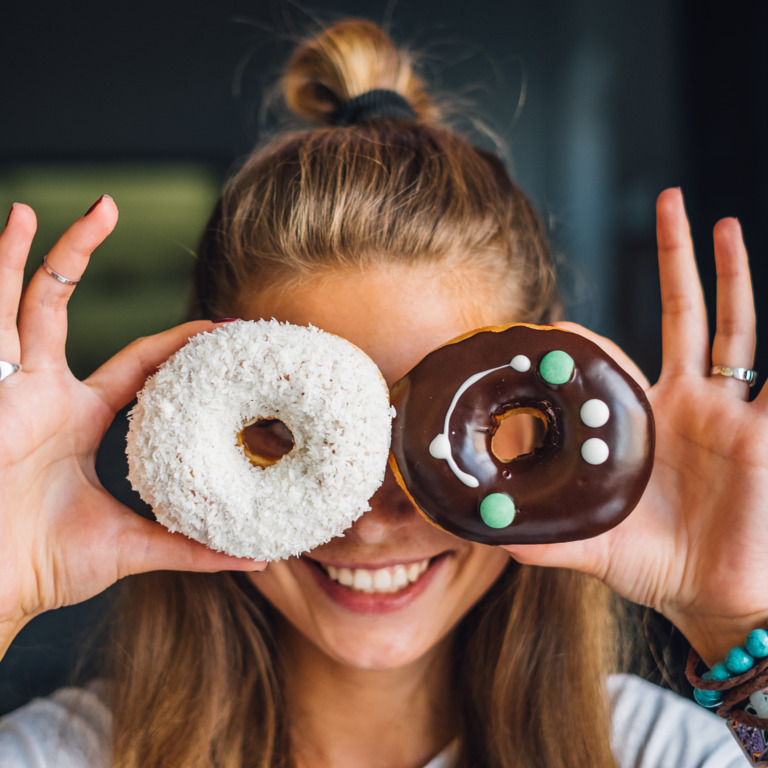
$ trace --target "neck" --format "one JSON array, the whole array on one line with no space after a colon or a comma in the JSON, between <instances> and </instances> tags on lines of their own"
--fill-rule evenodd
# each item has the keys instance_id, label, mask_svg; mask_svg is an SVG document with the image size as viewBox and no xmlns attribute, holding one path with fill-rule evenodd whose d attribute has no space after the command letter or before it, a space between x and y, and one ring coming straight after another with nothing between
<instances>
[{"instance_id":1,"label":"neck","mask_svg":"<svg viewBox=\"0 0 768 768\"><path fill-rule=\"evenodd\" d=\"M293 755L295 768L355 768L364 765L370 768L421 768L457 735L458 719L454 700L451 696L451 637L445 639L425 656L402 668L390 670L372 670L351 668L325 655L293 628L285 626L280 635L284 652L285 687Z\"/></svg>"}]
</instances>

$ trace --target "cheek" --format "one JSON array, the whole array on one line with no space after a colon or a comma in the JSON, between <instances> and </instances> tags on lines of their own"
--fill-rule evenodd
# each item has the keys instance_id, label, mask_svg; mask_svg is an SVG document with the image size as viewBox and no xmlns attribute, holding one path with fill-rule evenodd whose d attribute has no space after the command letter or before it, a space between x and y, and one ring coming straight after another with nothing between
<instances>
[{"instance_id":1,"label":"cheek","mask_svg":"<svg viewBox=\"0 0 768 768\"><path fill-rule=\"evenodd\" d=\"M256 588L269 603L282 613L291 616L306 611L306 599L298 583L287 562L281 561L270 563L266 571L250 573L249 577Z\"/></svg>"},{"instance_id":2,"label":"cheek","mask_svg":"<svg viewBox=\"0 0 768 768\"><path fill-rule=\"evenodd\" d=\"M463 598L460 605L456 606L462 613L472 607L499 578L512 558L504 551L497 547L478 544L471 544L471 550L465 566L461 570L463 585Z\"/></svg>"}]
</instances>

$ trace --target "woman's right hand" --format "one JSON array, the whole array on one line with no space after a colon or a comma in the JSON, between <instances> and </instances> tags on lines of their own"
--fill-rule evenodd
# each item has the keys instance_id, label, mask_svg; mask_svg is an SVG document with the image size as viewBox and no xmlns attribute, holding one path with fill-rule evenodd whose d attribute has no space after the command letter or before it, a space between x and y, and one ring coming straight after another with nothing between
<instances>
[{"instance_id":1,"label":"woman's right hand","mask_svg":"<svg viewBox=\"0 0 768 768\"><path fill-rule=\"evenodd\" d=\"M95 474L95 458L101 439L117 411L132 400L154 369L192 336L213 327L207 322L189 323L160 334L133 342L82 383L71 374L65 358L68 301L75 287L58 281L40 267L22 292L24 268L36 228L35 214L26 204L13 206L5 229L0 236L0 360L20 364L22 369L0 381L0 657L16 634L32 617L51 609L85 600L127 575L159 569L205 571L256 570L264 564L215 552L137 515L106 492ZM80 280L93 250L107 237L116 224L118 213L112 198L104 197L65 232L46 257L52 269L73 281Z\"/></svg>"}]
</instances>

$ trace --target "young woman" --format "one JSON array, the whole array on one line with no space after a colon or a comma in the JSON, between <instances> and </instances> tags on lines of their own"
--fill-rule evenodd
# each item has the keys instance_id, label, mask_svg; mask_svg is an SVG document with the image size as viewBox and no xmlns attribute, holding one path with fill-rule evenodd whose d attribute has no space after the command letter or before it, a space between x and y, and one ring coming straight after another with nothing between
<instances>
[{"instance_id":1,"label":"young woman","mask_svg":"<svg viewBox=\"0 0 768 768\"><path fill-rule=\"evenodd\" d=\"M0 240L0 359L6 362L0 387L0 613L3 649L30 618L61 605L78 602L132 573L120 606L109 673L95 684L31 704L0 723L0 763L4 766L152 766L440 767L731 766L746 764L724 723L700 708L628 675L613 675L617 649L614 593L657 610L674 622L709 666L768 619L768 593L755 573L768 548L758 531L768 514L768 402L764 393L748 403L748 383L712 372L712 364L750 368L755 348L754 312L746 253L737 221L725 218L714 230L718 275L717 326L711 347L681 193L667 189L657 206L663 321L663 368L659 382L648 390L658 427L654 474L639 506L625 522L598 538L567 544L494 548L458 539L426 523L389 475L372 500L372 508L343 535L303 556L265 565L216 554L135 515L101 489L93 469L96 449L115 412L132 399L150 372L191 336L215 327L202 319L133 343L82 383L72 378L64 358L67 302L93 251L115 226L118 208L105 196L66 231L22 294L22 272L36 224L32 210L15 205ZM391 385L433 348L474 328L513 322L554 323L560 310L541 222L500 161L446 128L407 59L377 27L364 22L343 22L297 49L282 82L287 106L317 127L286 132L252 154L229 182L203 236L196 269L195 313L200 317L271 318L320 327L351 340L371 356ZM378 570L415 566L420 575L398 592L360 589ZM613 343L563 323L598 342L641 382L643 377ZM349 569L353 584L339 585L328 567Z\"/></svg>"}]
</instances>

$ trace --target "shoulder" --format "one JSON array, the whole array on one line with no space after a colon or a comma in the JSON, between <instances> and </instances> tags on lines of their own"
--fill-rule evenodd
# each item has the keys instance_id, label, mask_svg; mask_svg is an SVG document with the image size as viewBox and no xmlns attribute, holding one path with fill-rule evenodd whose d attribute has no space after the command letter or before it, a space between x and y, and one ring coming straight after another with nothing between
<instances>
[{"instance_id":1,"label":"shoulder","mask_svg":"<svg viewBox=\"0 0 768 768\"><path fill-rule=\"evenodd\" d=\"M613 714L613 736L614 750L622 768L742 768L745 758L724 722L714 714L672 692L630 675L615 675L608 678L607 687Z\"/></svg>"},{"instance_id":2,"label":"shoulder","mask_svg":"<svg viewBox=\"0 0 768 768\"><path fill-rule=\"evenodd\" d=\"M0 719L0 765L4 768L88 768L101 768L109 764L109 752L111 719L106 700L106 684L97 681L83 688L63 688L49 697L36 700Z\"/></svg>"}]
</instances>

